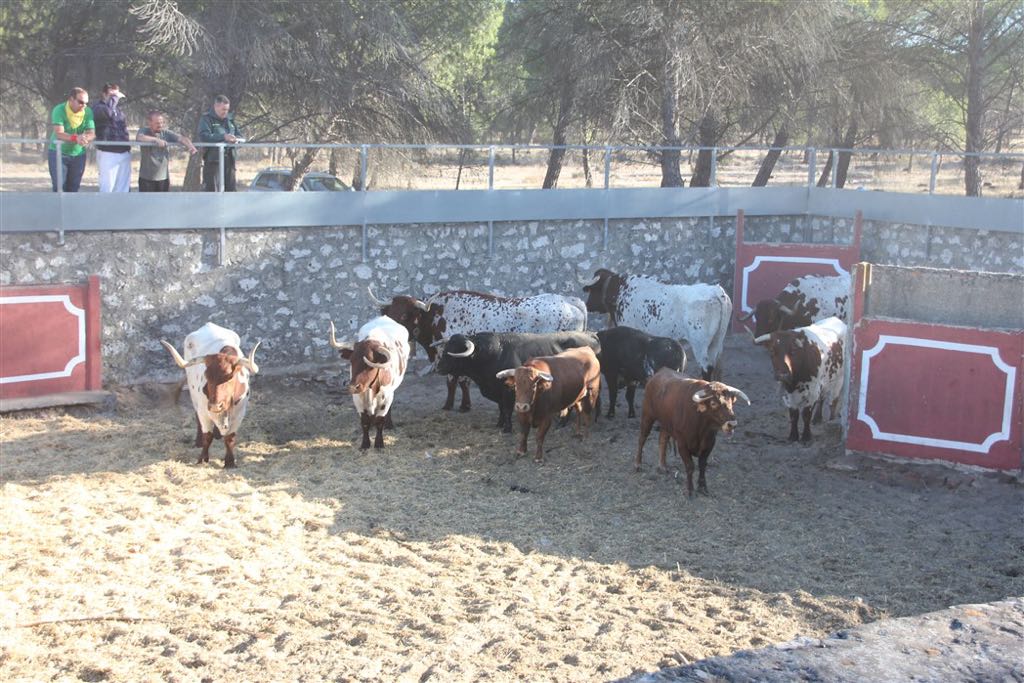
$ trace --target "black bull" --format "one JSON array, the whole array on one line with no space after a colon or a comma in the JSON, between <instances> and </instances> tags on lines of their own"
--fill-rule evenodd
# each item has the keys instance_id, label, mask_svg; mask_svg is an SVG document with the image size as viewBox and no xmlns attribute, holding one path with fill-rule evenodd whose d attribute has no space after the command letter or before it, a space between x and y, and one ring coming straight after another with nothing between
<instances>
[{"instance_id":1,"label":"black bull","mask_svg":"<svg viewBox=\"0 0 1024 683\"><path fill-rule=\"evenodd\" d=\"M637 384L642 385L662 366L682 373L686 360L682 345L677 341L669 338L653 336L629 326L620 326L597 332L601 348L598 358L609 394L607 417L614 417L619 381L626 383L626 399L628 407L628 417L635 417L635 396Z\"/></svg>"},{"instance_id":2,"label":"black bull","mask_svg":"<svg viewBox=\"0 0 1024 683\"><path fill-rule=\"evenodd\" d=\"M484 397L497 403L499 407L499 416L497 424L504 432L511 432L515 398L514 390L509 388L504 381L496 378L497 372L518 367L533 357L555 355L570 348L589 347L598 355L601 349L597 334L586 332L561 332L540 334L520 333L495 333L489 332L471 335L453 335L445 344L437 364L436 373L468 377L476 383Z\"/></svg>"}]
</instances>

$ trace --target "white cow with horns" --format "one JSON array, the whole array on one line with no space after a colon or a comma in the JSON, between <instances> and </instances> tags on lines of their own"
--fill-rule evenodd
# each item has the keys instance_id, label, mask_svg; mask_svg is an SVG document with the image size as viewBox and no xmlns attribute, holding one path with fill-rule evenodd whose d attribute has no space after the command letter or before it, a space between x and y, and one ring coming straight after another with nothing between
<instances>
[{"instance_id":1,"label":"white cow with horns","mask_svg":"<svg viewBox=\"0 0 1024 683\"><path fill-rule=\"evenodd\" d=\"M409 336L405 327L387 316L380 316L365 323L359 330L355 342L340 342L336 339L334 322L330 323L330 346L339 350L341 357L349 361L351 373L347 390L351 394L356 410L360 417L363 435L361 449L370 448L369 430L372 425L376 430L374 449L383 448L383 427L392 428L391 412L396 390L402 383L410 355Z\"/></svg>"},{"instance_id":2,"label":"white cow with horns","mask_svg":"<svg viewBox=\"0 0 1024 683\"><path fill-rule=\"evenodd\" d=\"M201 446L202 450L197 463L209 462L209 450L214 437L222 437L225 445L224 468L235 468L234 448L238 430L246 414L250 393L250 377L260 371L254 359L260 341L253 348L247 358L241 353L239 334L208 321L203 326L186 336L184 342L184 358L166 339L160 342L168 350L179 367L185 370L191 400L197 419L196 446Z\"/></svg>"}]
</instances>

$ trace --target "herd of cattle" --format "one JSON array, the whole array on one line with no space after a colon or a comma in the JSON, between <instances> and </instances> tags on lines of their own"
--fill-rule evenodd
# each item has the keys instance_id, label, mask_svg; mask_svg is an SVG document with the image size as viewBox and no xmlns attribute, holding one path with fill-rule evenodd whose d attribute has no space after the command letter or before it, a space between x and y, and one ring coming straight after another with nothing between
<instances>
[{"instance_id":1,"label":"herd of cattle","mask_svg":"<svg viewBox=\"0 0 1024 683\"><path fill-rule=\"evenodd\" d=\"M370 447L370 430L374 429L373 447L383 448L383 429L391 427L392 406L417 343L423 347L435 372L448 376L448 393L443 409L453 409L456 386L462 387L461 411L470 411L469 382L475 383L484 397L498 404L497 427L511 433L514 414L521 428L516 454L526 454L530 428L536 429L534 461L543 462L545 436L554 420L576 414L576 432L584 437L599 410L602 375L609 393L608 417L614 417L618 388L625 385L629 417L635 417L635 388L645 386L635 467L641 469L643 446L655 423L660 424L659 465L665 471L668 444L675 444L687 471L688 493L693 494L694 457L699 467L698 489L706 494L705 468L718 432L731 433L737 424L734 405L739 399L751 404L745 392L721 382L721 354L733 313L732 301L718 284L664 284L650 278L599 269L583 288L588 300L554 294L509 299L470 291L443 291L425 300L397 295L387 302L367 290L381 314L361 326L354 341L338 341L332 321L329 342L350 365L349 391L361 421L363 450ZM792 281L777 297L762 301L740 321L754 320L753 341L767 349L790 419L789 440L811 440L810 420L819 421L826 402L833 418L844 386L844 345L850 281L848 276L809 276ZM184 339L184 358L168 341L161 341L185 373L197 421L196 446L203 448L198 462L208 462L213 439L224 438L225 467L235 467L234 444L248 404L251 376L258 372L254 348L244 357L238 334L208 322ZM595 333L586 331L588 312L607 313L610 327ZM683 341L690 349L702 379L686 377Z\"/></svg>"}]
</instances>

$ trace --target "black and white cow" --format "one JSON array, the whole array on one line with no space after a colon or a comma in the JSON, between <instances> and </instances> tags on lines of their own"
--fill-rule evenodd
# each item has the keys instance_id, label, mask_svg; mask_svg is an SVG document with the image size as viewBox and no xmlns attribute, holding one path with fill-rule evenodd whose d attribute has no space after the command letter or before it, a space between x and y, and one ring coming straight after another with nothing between
<instances>
[{"instance_id":1,"label":"black and white cow","mask_svg":"<svg viewBox=\"0 0 1024 683\"><path fill-rule=\"evenodd\" d=\"M755 324L753 335L759 337L776 331L794 329L834 316L848 323L851 279L848 275L822 276L812 275L793 279L775 298L760 300L753 310L738 318L742 323L753 317Z\"/></svg>"},{"instance_id":2,"label":"black and white cow","mask_svg":"<svg viewBox=\"0 0 1024 683\"><path fill-rule=\"evenodd\" d=\"M665 284L651 278L635 275L620 275L606 269L598 269L593 281L582 288L588 294L587 311L608 313L611 326L627 325L652 335L667 337L688 343L705 379L721 376L720 358L732 315L732 301L721 286L709 284Z\"/></svg>"}]
</instances>

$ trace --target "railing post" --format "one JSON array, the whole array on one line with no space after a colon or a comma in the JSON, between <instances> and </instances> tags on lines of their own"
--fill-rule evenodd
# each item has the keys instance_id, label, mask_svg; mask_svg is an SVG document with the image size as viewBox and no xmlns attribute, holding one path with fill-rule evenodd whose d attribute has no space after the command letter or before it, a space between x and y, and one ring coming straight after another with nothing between
<instances>
[{"instance_id":1,"label":"railing post","mask_svg":"<svg viewBox=\"0 0 1024 683\"><path fill-rule=\"evenodd\" d=\"M55 154L56 160L56 178L57 192L60 198L63 194L64 178L62 142L54 136L56 150ZM61 220L60 227L58 231L58 246L64 246L65 242L64 219L64 207L62 199L59 199Z\"/></svg>"},{"instance_id":2,"label":"railing post","mask_svg":"<svg viewBox=\"0 0 1024 683\"><path fill-rule=\"evenodd\" d=\"M816 167L816 148L810 147L808 150L808 178L807 185L810 189L815 186Z\"/></svg>"},{"instance_id":3,"label":"railing post","mask_svg":"<svg viewBox=\"0 0 1024 683\"><path fill-rule=\"evenodd\" d=\"M833 148L830 152L832 160L831 171L830 186L833 190L836 188L838 160L838 151Z\"/></svg>"},{"instance_id":4,"label":"railing post","mask_svg":"<svg viewBox=\"0 0 1024 683\"><path fill-rule=\"evenodd\" d=\"M490 191L494 189L495 148L492 144L489 148L489 157L488 164L489 168L488 183L488 190ZM494 254L494 250L493 220L489 219L488 222L488 258L493 260Z\"/></svg>"},{"instance_id":5,"label":"railing post","mask_svg":"<svg viewBox=\"0 0 1024 683\"><path fill-rule=\"evenodd\" d=\"M608 246L609 221L608 216L608 205L609 197L607 191L604 194L604 210L602 240L602 251L606 251ZM611 146L606 145L604 149L604 190L610 190L610 185Z\"/></svg>"},{"instance_id":6,"label":"railing post","mask_svg":"<svg viewBox=\"0 0 1024 683\"><path fill-rule=\"evenodd\" d=\"M715 187L717 184L717 147L712 147L711 166L709 183L709 187Z\"/></svg>"},{"instance_id":7,"label":"railing post","mask_svg":"<svg viewBox=\"0 0 1024 683\"><path fill-rule=\"evenodd\" d=\"M218 144L218 175L217 192L224 192L224 177L225 179L224 170L225 148L223 143Z\"/></svg>"},{"instance_id":8,"label":"railing post","mask_svg":"<svg viewBox=\"0 0 1024 683\"><path fill-rule=\"evenodd\" d=\"M938 156L937 152L931 152L931 165L929 185L929 194L934 194L935 192L938 168Z\"/></svg>"},{"instance_id":9,"label":"railing post","mask_svg":"<svg viewBox=\"0 0 1024 683\"><path fill-rule=\"evenodd\" d=\"M368 158L368 145L364 144L360 146L360 192L363 193L363 213L361 243L361 261L365 263L368 259L368 231L366 217L365 200L365 196L367 181L366 181Z\"/></svg>"}]
</instances>

